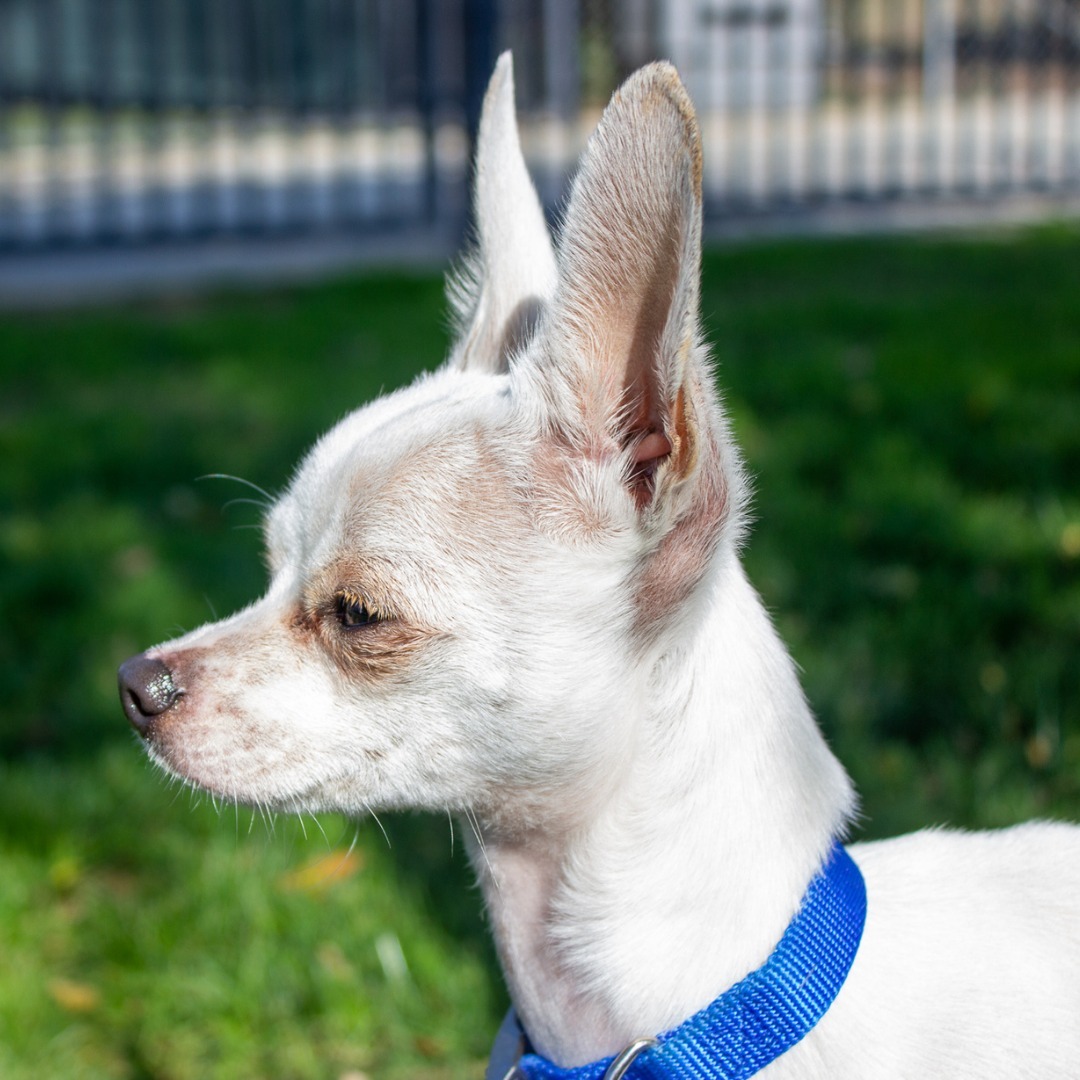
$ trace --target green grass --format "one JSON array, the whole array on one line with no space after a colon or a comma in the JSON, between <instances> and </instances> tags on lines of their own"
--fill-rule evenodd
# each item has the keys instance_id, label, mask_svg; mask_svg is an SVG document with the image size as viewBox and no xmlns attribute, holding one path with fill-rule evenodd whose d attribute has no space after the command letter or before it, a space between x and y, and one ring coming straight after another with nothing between
<instances>
[{"instance_id":1,"label":"green grass","mask_svg":"<svg viewBox=\"0 0 1080 1080\"><path fill-rule=\"evenodd\" d=\"M462 852L451 853L446 820L387 819L392 850L374 823L265 821L178 794L147 766L115 703L115 664L133 651L254 599L262 585L257 512L241 484L199 477L224 471L276 490L314 437L353 406L437 363L446 348L440 281L396 275L243 296L184 298L123 309L0 318L0 1077L11 1078L337 1078L352 1075L423 1080L476 1076L504 998ZM756 526L746 550L749 569L804 669L808 694L863 793L866 835L878 836L928 823L995 826L1033 815L1080 817L1080 234L1064 227L984 238L779 243L713 252L706 261L702 306L729 408L756 482Z\"/></svg>"}]
</instances>

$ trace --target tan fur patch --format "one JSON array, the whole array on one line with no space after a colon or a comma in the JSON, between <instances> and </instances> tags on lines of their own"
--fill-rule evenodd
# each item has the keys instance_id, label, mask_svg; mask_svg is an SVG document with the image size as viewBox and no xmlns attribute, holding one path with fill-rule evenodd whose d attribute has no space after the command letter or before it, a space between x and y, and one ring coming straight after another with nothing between
<instances>
[{"instance_id":1,"label":"tan fur patch","mask_svg":"<svg viewBox=\"0 0 1080 1080\"><path fill-rule=\"evenodd\" d=\"M449 631L432 623L432 613L423 611L410 594L409 577L428 572L422 564L406 574L400 565L366 553L364 514L414 521L421 511L427 520L417 526L434 549L429 576L444 573L449 560L465 557L491 560L492 552L520 551L526 522L504 461L481 429L467 429L405 455L370 493L358 477L349 495L358 511L344 538L345 553L307 582L301 602L290 621L292 631L315 635L342 675L369 683L403 680L420 650ZM378 620L353 628L343 626L336 599L343 593L355 594Z\"/></svg>"},{"instance_id":2,"label":"tan fur patch","mask_svg":"<svg viewBox=\"0 0 1080 1080\"><path fill-rule=\"evenodd\" d=\"M697 485L690 507L649 557L636 584L635 593L636 627L642 631L648 631L661 624L685 602L704 576L723 531L728 509L728 495L718 444L709 437L695 481ZM681 465L673 451L673 474ZM696 447L699 440L687 440L683 441Z\"/></svg>"},{"instance_id":3,"label":"tan fur patch","mask_svg":"<svg viewBox=\"0 0 1080 1080\"><path fill-rule=\"evenodd\" d=\"M392 618L358 630L347 630L334 624L336 616L322 620L323 632L322 637L328 654L344 675L370 683L398 682L404 680L414 657L422 645L438 636L438 632L428 628L420 627Z\"/></svg>"},{"instance_id":4,"label":"tan fur patch","mask_svg":"<svg viewBox=\"0 0 1080 1080\"><path fill-rule=\"evenodd\" d=\"M696 416L691 415L692 409L688 408L685 384L678 389L672 412L670 435L672 450L669 461L672 474L680 480L685 480L692 475L697 466L699 458L699 427Z\"/></svg>"},{"instance_id":5,"label":"tan fur patch","mask_svg":"<svg viewBox=\"0 0 1080 1080\"><path fill-rule=\"evenodd\" d=\"M292 635L307 638L309 647L320 647L343 675L369 684L404 680L415 655L422 645L440 635L438 631L402 609L403 598L377 562L360 558L344 558L320 574L309 584L303 601L286 621L286 628ZM362 597L371 611L378 614L378 620L367 625L351 628L343 625L337 599L344 591Z\"/></svg>"},{"instance_id":6,"label":"tan fur patch","mask_svg":"<svg viewBox=\"0 0 1080 1080\"><path fill-rule=\"evenodd\" d=\"M592 454L572 448L562 436L552 433L542 440L533 456L531 481L528 490L528 504L537 530L571 544L588 544L594 542L612 525L605 513L600 474L601 464L605 457L613 457L617 449L612 444L605 454L594 446Z\"/></svg>"}]
</instances>

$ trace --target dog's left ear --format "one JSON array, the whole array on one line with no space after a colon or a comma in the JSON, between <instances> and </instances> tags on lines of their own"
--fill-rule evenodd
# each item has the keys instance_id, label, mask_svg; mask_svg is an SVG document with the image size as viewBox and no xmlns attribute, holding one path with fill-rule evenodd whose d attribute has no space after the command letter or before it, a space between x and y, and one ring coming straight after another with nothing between
<instances>
[{"instance_id":1,"label":"dog's left ear","mask_svg":"<svg viewBox=\"0 0 1080 1080\"><path fill-rule=\"evenodd\" d=\"M590 142L571 193L560 249L560 283L548 322L540 365L562 402L559 411L577 431L574 441L592 447L592 453L621 453L626 482L639 510L648 517L664 507L679 515L672 493L694 474L717 424L712 381L698 338L702 158L700 138L693 107L673 67L655 63L638 71L616 92Z\"/></svg>"},{"instance_id":2,"label":"dog's left ear","mask_svg":"<svg viewBox=\"0 0 1080 1080\"><path fill-rule=\"evenodd\" d=\"M450 282L450 300L459 316L460 336L449 363L463 370L504 372L510 359L528 337L544 307L555 292L557 273L554 253L543 211L523 158L516 123L511 53L501 54L485 95L478 135L474 183L474 225L477 235L477 250Z\"/></svg>"}]
</instances>

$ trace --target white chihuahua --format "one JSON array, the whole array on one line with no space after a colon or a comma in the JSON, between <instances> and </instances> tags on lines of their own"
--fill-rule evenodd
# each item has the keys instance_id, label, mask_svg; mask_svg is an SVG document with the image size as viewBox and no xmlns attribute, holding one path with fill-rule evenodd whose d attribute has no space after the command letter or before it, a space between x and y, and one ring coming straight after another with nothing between
<instances>
[{"instance_id":1,"label":"white chihuahua","mask_svg":"<svg viewBox=\"0 0 1080 1080\"><path fill-rule=\"evenodd\" d=\"M266 522L272 584L250 608L130 659L121 670L121 699L153 758L177 776L222 798L286 810L451 809L478 822L475 863L512 998L534 1053L506 1074L628 1076L744 1076L752 1072L704 1062L697 1073L663 1072L640 1045L618 1065L597 1064L643 1037L669 1032L768 961L855 812L853 787L817 729L788 654L738 562L747 490L698 325L702 152L693 108L673 68L659 63L639 71L616 93L582 159L555 251L518 145L509 55L500 58L485 101L476 168L477 255L451 291L462 329L448 362L435 373L350 415L316 444ZM766 1070L774 1078L1080 1077L1080 829L1040 823L989 835L937 831L850 847L869 896L861 944L831 1008Z\"/></svg>"}]
</instances>

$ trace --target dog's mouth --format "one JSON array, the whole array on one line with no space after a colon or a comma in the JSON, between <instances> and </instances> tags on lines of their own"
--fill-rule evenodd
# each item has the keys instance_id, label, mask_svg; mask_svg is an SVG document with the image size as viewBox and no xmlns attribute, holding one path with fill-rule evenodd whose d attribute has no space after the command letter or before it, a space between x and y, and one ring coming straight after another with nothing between
<instances>
[{"instance_id":1,"label":"dog's mouth","mask_svg":"<svg viewBox=\"0 0 1080 1080\"><path fill-rule=\"evenodd\" d=\"M287 764L292 755L282 751L275 755L275 762L266 762L257 752L258 743L252 739L246 747L243 738L227 736L219 724L212 728L189 708L185 714L170 715L168 721L159 725L151 724L147 733L140 732L143 747L152 763L170 778L193 790L208 795L215 804L243 806L255 810L287 814L343 811L343 792L356 790L357 784L347 769L338 769L314 781L296 774ZM189 707L194 699L185 698Z\"/></svg>"},{"instance_id":2,"label":"dog's mouth","mask_svg":"<svg viewBox=\"0 0 1080 1080\"><path fill-rule=\"evenodd\" d=\"M178 761L175 748L152 738L144 743L149 759L170 778L197 792L210 796L215 805L240 806L254 810L285 814L314 813L337 809L323 793L324 783L288 790L279 785L270 791L258 790L243 778L230 776L229 770L219 771L199 766L184 755Z\"/></svg>"}]
</instances>

